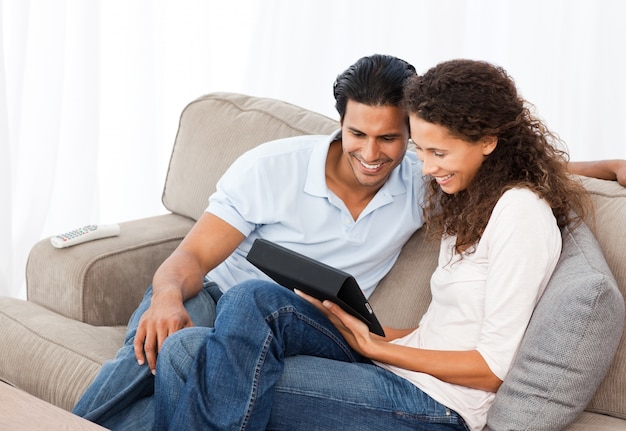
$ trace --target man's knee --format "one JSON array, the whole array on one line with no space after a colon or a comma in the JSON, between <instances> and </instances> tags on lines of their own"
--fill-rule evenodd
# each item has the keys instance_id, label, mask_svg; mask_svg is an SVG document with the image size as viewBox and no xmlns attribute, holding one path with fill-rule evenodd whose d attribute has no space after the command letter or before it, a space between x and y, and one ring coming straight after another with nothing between
<instances>
[{"instance_id":1,"label":"man's knee","mask_svg":"<svg viewBox=\"0 0 626 431\"><path fill-rule=\"evenodd\" d=\"M211 328L201 327L192 327L180 330L168 336L162 346L157 359L157 373L159 368L166 367L171 368L177 371L181 369L188 369L190 368L198 352L203 345L207 335Z\"/></svg>"},{"instance_id":2,"label":"man's knee","mask_svg":"<svg viewBox=\"0 0 626 431\"><path fill-rule=\"evenodd\" d=\"M231 288L223 298L223 303L235 308L243 308L250 306L257 308L271 308L285 303L289 303L293 301L293 294L287 289L273 282L259 279L251 279L243 282Z\"/></svg>"}]
</instances>

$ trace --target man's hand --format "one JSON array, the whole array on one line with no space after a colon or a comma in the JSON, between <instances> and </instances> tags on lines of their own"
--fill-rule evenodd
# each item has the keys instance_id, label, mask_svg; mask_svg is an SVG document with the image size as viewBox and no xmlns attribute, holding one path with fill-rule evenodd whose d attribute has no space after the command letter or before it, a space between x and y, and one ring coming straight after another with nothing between
<instances>
[{"instance_id":1,"label":"man's hand","mask_svg":"<svg viewBox=\"0 0 626 431\"><path fill-rule=\"evenodd\" d=\"M193 326L191 318L183 305L184 301L198 294L202 287L204 276L234 251L244 238L243 234L223 220L209 213L205 212L175 250L163 263L156 272L152 282L153 292L150 306L140 319L134 341L134 352L139 365L147 363L153 373L156 367L157 355L167 337L180 329Z\"/></svg>"},{"instance_id":2,"label":"man's hand","mask_svg":"<svg viewBox=\"0 0 626 431\"><path fill-rule=\"evenodd\" d=\"M615 163L616 180L617 180L619 184L626 187L626 160L617 160L613 163Z\"/></svg>"},{"instance_id":3,"label":"man's hand","mask_svg":"<svg viewBox=\"0 0 626 431\"><path fill-rule=\"evenodd\" d=\"M626 186L626 160L618 159L606 160L582 162L569 162L567 167L569 172L574 174L607 180L616 180L621 186Z\"/></svg>"},{"instance_id":4,"label":"man's hand","mask_svg":"<svg viewBox=\"0 0 626 431\"><path fill-rule=\"evenodd\" d=\"M137 329L134 341L134 348L135 356L139 364L143 365L146 361L152 373L155 374L157 355L166 338L175 332L183 328L193 326L191 319L183 305L182 300L164 297L164 298L153 297L151 305L146 311L141 318Z\"/></svg>"}]
</instances>

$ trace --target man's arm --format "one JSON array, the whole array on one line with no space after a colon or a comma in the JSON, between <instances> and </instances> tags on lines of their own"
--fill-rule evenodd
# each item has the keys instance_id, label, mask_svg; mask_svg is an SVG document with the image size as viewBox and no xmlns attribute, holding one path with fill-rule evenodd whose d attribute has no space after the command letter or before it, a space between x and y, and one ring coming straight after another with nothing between
<instances>
[{"instance_id":1,"label":"man's arm","mask_svg":"<svg viewBox=\"0 0 626 431\"><path fill-rule=\"evenodd\" d=\"M232 226L221 219L209 213L204 213L174 252L162 264L155 273L152 285L153 292L150 306L140 319L134 342L135 355L140 365L147 361L149 368L154 372L156 365L156 356L166 338L171 334L185 327L194 326L183 304L185 300L196 295L202 287L204 275L225 260L244 239L244 235Z\"/></svg>"},{"instance_id":2,"label":"man's arm","mask_svg":"<svg viewBox=\"0 0 626 431\"><path fill-rule=\"evenodd\" d=\"M608 180L617 180L620 185L626 186L626 160L616 159L612 160L589 161L585 162L568 162L568 171L571 173L584 176Z\"/></svg>"}]
</instances>

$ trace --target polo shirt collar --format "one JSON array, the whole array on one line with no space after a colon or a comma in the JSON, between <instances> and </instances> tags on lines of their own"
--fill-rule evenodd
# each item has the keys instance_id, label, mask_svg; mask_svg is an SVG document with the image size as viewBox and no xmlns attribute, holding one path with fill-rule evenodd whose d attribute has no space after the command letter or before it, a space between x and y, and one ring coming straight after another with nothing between
<instances>
[{"instance_id":1,"label":"polo shirt collar","mask_svg":"<svg viewBox=\"0 0 626 431\"><path fill-rule=\"evenodd\" d=\"M338 129L330 135L325 137L325 142L320 141L320 144L313 147L309 161L305 186L304 191L311 195L321 197L328 197L328 193L325 172L325 166L330 144L339 138L341 133L341 129Z\"/></svg>"}]
</instances>

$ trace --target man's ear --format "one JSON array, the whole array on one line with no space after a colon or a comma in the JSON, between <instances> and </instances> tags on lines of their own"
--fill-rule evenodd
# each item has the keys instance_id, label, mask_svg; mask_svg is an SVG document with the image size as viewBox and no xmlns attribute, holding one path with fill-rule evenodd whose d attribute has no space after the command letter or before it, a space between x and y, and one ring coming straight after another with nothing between
<instances>
[{"instance_id":1,"label":"man's ear","mask_svg":"<svg viewBox=\"0 0 626 431\"><path fill-rule=\"evenodd\" d=\"M497 146L498 139L497 136L486 136L481 139L481 144L483 151L483 155L486 156L490 155L495 149Z\"/></svg>"}]
</instances>

